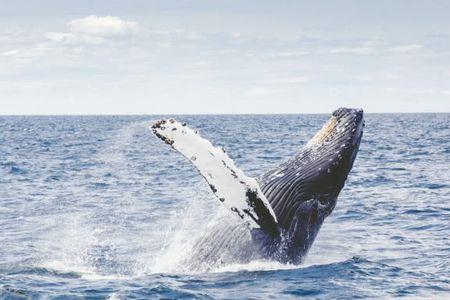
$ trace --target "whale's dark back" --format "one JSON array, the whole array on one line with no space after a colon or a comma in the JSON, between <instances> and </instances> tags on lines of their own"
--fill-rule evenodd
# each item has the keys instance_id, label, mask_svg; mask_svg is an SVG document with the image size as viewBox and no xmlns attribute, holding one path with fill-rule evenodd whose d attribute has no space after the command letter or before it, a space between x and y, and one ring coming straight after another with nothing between
<instances>
[{"instance_id":1,"label":"whale's dark back","mask_svg":"<svg viewBox=\"0 0 450 300\"><path fill-rule=\"evenodd\" d=\"M286 259L297 264L307 252L318 232L323 221L332 211L335 206L337 198L353 165L361 140L364 123L362 110L341 108L335 111L330 119L309 143L293 157L289 160L283 163L277 168L266 173L260 180L261 189L269 201L276 215L280 227L288 243L285 248Z\"/></svg>"}]
</instances>

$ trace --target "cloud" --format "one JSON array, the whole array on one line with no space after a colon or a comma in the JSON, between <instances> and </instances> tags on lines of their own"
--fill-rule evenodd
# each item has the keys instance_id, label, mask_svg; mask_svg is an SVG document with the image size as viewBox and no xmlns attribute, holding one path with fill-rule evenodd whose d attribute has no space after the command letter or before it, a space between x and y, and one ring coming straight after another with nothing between
<instances>
[{"instance_id":1,"label":"cloud","mask_svg":"<svg viewBox=\"0 0 450 300\"><path fill-rule=\"evenodd\" d=\"M423 45L415 44L411 44L413 45L405 45L393 47L389 49L389 51L397 53L404 53L413 51L418 50L423 48Z\"/></svg>"},{"instance_id":2,"label":"cloud","mask_svg":"<svg viewBox=\"0 0 450 300\"><path fill-rule=\"evenodd\" d=\"M91 44L99 44L103 43L105 39L101 37L92 36L86 35L78 35L73 33L61 32L49 32L45 34L46 38L52 41L63 44L78 44L82 43Z\"/></svg>"},{"instance_id":3,"label":"cloud","mask_svg":"<svg viewBox=\"0 0 450 300\"><path fill-rule=\"evenodd\" d=\"M108 38L118 38L127 36L133 34L138 28L138 22L124 20L118 17L112 16L102 16L91 15L83 18L71 20L66 24L68 31L64 32L49 32L45 34L46 38L52 41L65 44L77 44L81 43L92 44L99 44L104 42Z\"/></svg>"},{"instance_id":4,"label":"cloud","mask_svg":"<svg viewBox=\"0 0 450 300\"><path fill-rule=\"evenodd\" d=\"M450 96L450 90L432 89L413 89L395 88L385 88L386 91L393 92L399 92L409 94L418 94L437 95L443 95Z\"/></svg>"},{"instance_id":5,"label":"cloud","mask_svg":"<svg viewBox=\"0 0 450 300\"><path fill-rule=\"evenodd\" d=\"M308 76L298 76L296 77L292 77L280 78L267 81L268 83L275 84L284 84L282 83L291 84L295 84L308 82L310 79L310 77Z\"/></svg>"},{"instance_id":6,"label":"cloud","mask_svg":"<svg viewBox=\"0 0 450 300\"><path fill-rule=\"evenodd\" d=\"M342 48L337 48L329 50L328 53L335 54L351 54L366 55L374 53L373 48L369 47L344 47Z\"/></svg>"},{"instance_id":7,"label":"cloud","mask_svg":"<svg viewBox=\"0 0 450 300\"><path fill-rule=\"evenodd\" d=\"M238 38L242 37L242 33L238 32L233 32L232 35L232 37L237 39Z\"/></svg>"},{"instance_id":8,"label":"cloud","mask_svg":"<svg viewBox=\"0 0 450 300\"><path fill-rule=\"evenodd\" d=\"M120 36L127 35L137 30L138 26L137 22L123 20L118 17L110 16L100 17L95 15L91 15L80 19L75 19L68 22L67 26L70 31L76 34L92 36L101 37Z\"/></svg>"},{"instance_id":9,"label":"cloud","mask_svg":"<svg viewBox=\"0 0 450 300\"><path fill-rule=\"evenodd\" d=\"M16 50L10 50L12 51L8 51L0 53L0 56L12 56L18 53L20 51Z\"/></svg>"},{"instance_id":10,"label":"cloud","mask_svg":"<svg viewBox=\"0 0 450 300\"><path fill-rule=\"evenodd\" d=\"M299 50L299 51L278 52L278 53L271 54L271 56L278 57L290 57L306 55L311 54L311 52L309 51L303 51Z\"/></svg>"}]
</instances>

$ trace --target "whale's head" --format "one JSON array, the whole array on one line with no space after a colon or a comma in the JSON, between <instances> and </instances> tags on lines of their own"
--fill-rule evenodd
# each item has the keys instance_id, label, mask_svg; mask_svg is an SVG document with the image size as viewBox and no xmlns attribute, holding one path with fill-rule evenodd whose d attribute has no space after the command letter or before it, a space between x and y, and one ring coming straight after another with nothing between
<instances>
[{"instance_id":1,"label":"whale's head","mask_svg":"<svg viewBox=\"0 0 450 300\"><path fill-rule=\"evenodd\" d=\"M312 197L319 201L319 207L323 215L326 216L330 214L336 203L336 199L342 189L355 160L362 137L364 125L363 112L361 109L340 108L335 111L327 122L307 144L306 151L311 157L300 155L299 159L306 158L305 171L313 172L303 177L305 183L314 184L311 188Z\"/></svg>"},{"instance_id":2,"label":"whale's head","mask_svg":"<svg viewBox=\"0 0 450 300\"><path fill-rule=\"evenodd\" d=\"M359 109L340 108L333 112L332 116L300 152L274 170L270 171L262 177L261 187L263 192L269 201L276 215L280 226L288 236L293 245L289 247L289 255L293 261L300 259L307 251L311 245L323 221L334 209L338 195L342 189L356 157L361 139L364 125L363 111Z\"/></svg>"}]
</instances>

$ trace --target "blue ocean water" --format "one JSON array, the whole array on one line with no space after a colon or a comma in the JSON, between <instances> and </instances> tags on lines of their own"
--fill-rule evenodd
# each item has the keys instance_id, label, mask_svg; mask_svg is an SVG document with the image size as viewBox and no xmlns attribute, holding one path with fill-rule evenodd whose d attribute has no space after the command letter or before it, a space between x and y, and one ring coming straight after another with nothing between
<instances>
[{"instance_id":1,"label":"blue ocean water","mask_svg":"<svg viewBox=\"0 0 450 300\"><path fill-rule=\"evenodd\" d=\"M314 298L380 298L405 297L450 298L450 114L368 114L361 148L350 176L334 211L324 224L304 264L292 266L266 261L256 261L246 265L232 265L206 272L192 272L180 263L189 253L189 244L208 229L209 224L222 209L202 179L188 161L153 136L148 127L159 116L0 117L0 299L59 298L124 299L128 298L279 299L306 296ZM189 124L217 145L223 146L235 161L248 175L257 177L295 153L328 119L327 115L240 116L176 116L178 120Z\"/></svg>"}]
</instances>

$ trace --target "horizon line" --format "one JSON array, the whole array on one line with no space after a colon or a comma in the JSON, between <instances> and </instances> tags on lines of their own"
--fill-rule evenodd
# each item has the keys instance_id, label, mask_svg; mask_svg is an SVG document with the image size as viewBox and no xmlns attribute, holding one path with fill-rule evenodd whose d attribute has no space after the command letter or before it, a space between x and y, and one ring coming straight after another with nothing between
<instances>
[{"instance_id":1,"label":"horizon line","mask_svg":"<svg viewBox=\"0 0 450 300\"><path fill-rule=\"evenodd\" d=\"M35 117L43 116L41 117L48 116L160 116L164 115L183 116L225 116L240 115L244 116L246 115L253 116L288 115L320 115L329 114L333 112L306 112L304 113L131 113L127 114L117 113L118 114L110 113L103 114L101 113L96 113L80 114L76 113L72 114L31 114L0 114L0 117L30 117L37 116ZM365 115L378 114L449 114L450 111L438 112L428 111L406 112L397 112L364 112Z\"/></svg>"}]
</instances>

